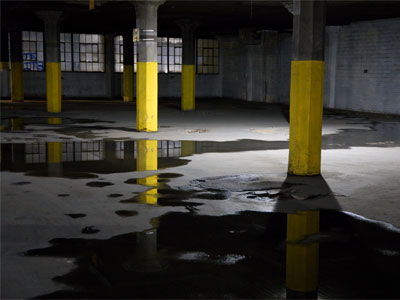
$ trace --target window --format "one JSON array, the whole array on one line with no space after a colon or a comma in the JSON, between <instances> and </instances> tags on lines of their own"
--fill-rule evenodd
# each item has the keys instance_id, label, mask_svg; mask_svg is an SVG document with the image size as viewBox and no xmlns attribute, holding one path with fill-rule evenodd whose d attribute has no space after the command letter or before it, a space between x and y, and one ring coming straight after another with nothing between
<instances>
[{"instance_id":1,"label":"window","mask_svg":"<svg viewBox=\"0 0 400 300\"><path fill-rule=\"evenodd\" d=\"M158 37L157 40L157 52L158 72L160 73L168 73L168 38L164 37Z\"/></svg>"},{"instance_id":2,"label":"window","mask_svg":"<svg viewBox=\"0 0 400 300\"><path fill-rule=\"evenodd\" d=\"M210 73L214 73L214 74L219 72L219 46L217 40L207 39L197 39L196 56L196 65L197 73L202 74Z\"/></svg>"},{"instance_id":3,"label":"window","mask_svg":"<svg viewBox=\"0 0 400 300\"><path fill-rule=\"evenodd\" d=\"M169 44L168 53L169 60L168 61L168 72L171 73L178 73L182 72L182 39L180 38L169 38L168 40Z\"/></svg>"},{"instance_id":4,"label":"window","mask_svg":"<svg viewBox=\"0 0 400 300\"><path fill-rule=\"evenodd\" d=\"M60 33L60 54L61 70L64 71L72 71L72 45L71 34L69 33Z\"/></svg>"},{"instance_id":5,"label":"window","mask_svg":"<svg viewBox=\"0 0 400 300\"><path fill-rule=\"evenodd\" d=\"M182 58L182 38L175 38L159 37L158 40L157 49L158 73L177 73L181 72Z\"/></svg>"},{"instance_id":6,"label":"window","mask_svg":"<svg viewBox=\"0 0 400 300\"><path fill-rule=\"evenodd\" d=\"M22 46L23 66L24 70L29 71L44 71L44 67L43 32L29 31L22 31Z\"/></svg>"},{"instance_id":7,"label":"window","mask_svg":"<svg viewBox=\"0 0 400 300\"><path fill-rule=\"evenodd\" d=\"M114 71L117 72L123 72L123 36L121 35L114 37L114 57L115 55L114 64Z\"/></svg>"},{"instance_id":8,"label":"window","mask_svg":"<svg viewBox=\"0 0 400 300\"><path fill-rule=\"evenodd\" d=\"M114 38L114 57L115 55L114 64L114 71L117 72L123 72L123 36L119 35ZM134 43L134 72L136 72L137 60L137 45L138 44Z\"/></svg>"},{"instance_id":9,"label":"window","mask_svg":"<svg viewBox=\"0 0 400 300\"><path fill-rule=\"evenodd\" d=\"M60 33L60 53L61 71L101 72L104 72L105 67L104 64L104 39L103 35L95 34L82 34Z\"/></svg>"}]
</instances>

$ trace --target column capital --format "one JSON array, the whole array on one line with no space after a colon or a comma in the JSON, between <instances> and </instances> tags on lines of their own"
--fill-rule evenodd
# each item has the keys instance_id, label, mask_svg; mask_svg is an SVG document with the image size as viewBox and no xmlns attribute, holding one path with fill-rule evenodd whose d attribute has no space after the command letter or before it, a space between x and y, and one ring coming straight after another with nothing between
<instances>
[{"instance_id":1,"label":"column capital","mask_svg":"<svg viewBox=\"0 0 400 300\"><path fill-rule=\"evenodd\" d=\"M293 5L294 0L284 0L286 1L282 1L282 5L292 14L294 14L294 3Z\"/></svg>"},{"instance_id":2,"label":"column capital","mask_svg":"<svg viewBox=\"0 0 400 300\"><path fill-rule=\"evenodd\" d=\"M166 2L166 0L134 0L132 1L135 7L135 9L137 9L141 7L153 7L158 8L158 7Z\"/></svg>"},{"instance_id":3,"label":"column capital","mask_svg":"<svg viewBox=\"0 0 400 300\"><path fill-rule=\"evenodd\" d=\"M63 14L63 12L62 11L48 10L43 10L39 11L35 11L35 14L46 23L58 23L60 20Z\"/></svg>"},{"instance_id":4,"label":"column capital","mask_svg":"<svg viewBox=\"0 0 400 300\"><path fill-rule=\"evenodd\" d=\"M176 21L176 23L180 28L181 29L183 34L188 33L193 34L200 24L200 21L195 19L180 19Z\"/></svg>"}]
</instances>

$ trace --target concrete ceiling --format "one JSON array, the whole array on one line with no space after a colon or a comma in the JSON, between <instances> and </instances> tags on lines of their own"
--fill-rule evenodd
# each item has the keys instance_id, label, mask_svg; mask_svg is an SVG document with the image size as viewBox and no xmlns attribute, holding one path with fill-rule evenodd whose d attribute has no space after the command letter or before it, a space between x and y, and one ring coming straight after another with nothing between
<instances>
[{"instance_id":1,"label":"concrete ceiling","mask_svg":"<svg viewBox=\"0 0 400 300\"><path fill-rule=\"evenodd\" d=\"M256 29L283 30L290 30L292 26L292 16L284 6L282 0L248 0L224 1L218 0L198 1L182 0L180 1L168 1L159 8L159 35L181 36L175 21L182 18L191 18L200 20L201 24L198 30L199 36L213 36L217 34L237 33L240 27L252 27ZM121 32L126 29L135 27L135 12L131 1L110 0L106 1L95 0L96 9L92 11L88 10L89 0L71 1L37 1L33 0L21 1L1 0L1 7L2 24L11 22L24 24L24 29L42 30L42 21L36 17L34 11L39 10L52 9L61 10L65 13L61 26L63 31L86 32ZM368 0L354 0L342 1L328 0L327 25L336 25L347 24L354 21L400 17L400 1Z\"/></svg>"}]
</instances>

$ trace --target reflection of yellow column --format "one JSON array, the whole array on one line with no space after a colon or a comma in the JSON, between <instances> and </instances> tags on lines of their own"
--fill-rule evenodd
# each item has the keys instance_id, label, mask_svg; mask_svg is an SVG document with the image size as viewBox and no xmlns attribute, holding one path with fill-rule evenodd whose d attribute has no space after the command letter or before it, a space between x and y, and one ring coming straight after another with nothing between
<instances>
[{"instance_id":1,"label":"reflection of yellow column","mask_svg":"<svg viewBox=\"0 0 400 300\"><path fill-rule=\"evenodd\" d=\"M157 170L158 166L157 144L157 140L138 140L137 143L137 171ZM157 195L158 191L157 188L152 188L141 194L140 194L139 198L143 203L152 204L157 204ZM157 175L154 175L143 178L137 180L137 183L146 186L153 187L157 185Z\"/></svg>"},{"instance_id":2,"label":"reflection of yellow column","mask_svg":"<svg viewBox=\"0 0 400 300\"><path fill-rule=\"evenodd\" d=\"M51 125L58 125L62 124L62 119L58 117L48 117L48 124Z\"/></svg>"},{"instance_id":3,"label":"reflection of yellow column","mask_svg":"<svg viewBox=\"0 0 400 300\"><path fill-rule=\"evenodd\" d=\"M11 121L11 129L14 130L23 130L24 128L24 122L23 118L12 118Z\"/></svg>"},{"instance_id":4,"label":"reflection of yellow column","mask_svg":"<svg viewBox=\"0 0 400 300\"><path fill-rule=\"evenodd\" d=\"M182 141L181 144L181 156L189 156L194 154L195 152L195 141Z\"/></svg>"},{"instance_id":5,"label":"reflection of yellow column","mask_svg":"<svg viewBox=\"0 0 400 300\"><path fill-rule=\"evenodd\" d=\"M307 236L320 232L319 231L319 211L302 211L295 214L287 214L287 236L286 269L286 284L288 295L291 294L296 297L305 298L313 295L317 296L318 280L319 248L318 242L306 243L298 242Z\"/></svg>"},{"instance_id":6,"label":"reflection of yellow column","mask_svg":"<svg viewBox=\"0 0 400 300\"><path fill-rule=\"evenodd\" d=\"M48 172L48 176L58 176L56 177L62 176L62 146L62 142L48 142L47 145L47 150Z\"/></svg>"},{"instance_id":7,"label":"reflection of yellow column","mask_svg":"<svg viewBox=\"0 0 400 300\"><path fill-rule=\"evenodd\" d=\"M47 143L48 157L48 163L58 163L62 162L62 142L49 142Z\"/></svg>"}]
</instances>

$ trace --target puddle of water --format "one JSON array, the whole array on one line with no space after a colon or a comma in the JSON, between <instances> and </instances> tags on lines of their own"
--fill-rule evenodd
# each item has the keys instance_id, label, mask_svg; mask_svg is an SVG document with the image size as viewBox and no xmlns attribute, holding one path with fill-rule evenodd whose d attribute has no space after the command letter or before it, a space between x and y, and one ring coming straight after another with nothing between
<instances>
[{"instance_id":1,"label":"puddle of water","mask_svg":"<svg viewBox=\"0 0 400 300\"><path fill-rule=\"evenodd\" d=\"M108 239L72 239L58 238L50 241L51 247L29 250L23 255L32 256L75 257L75 269L66 274L60 274L52 279L71 287L38 298L227 298L264 298L306 297L315 296L333 298L399 298L398 269L400 265L400 231L338 211L314 211L295 214L246 212L235 215L215 217L183 213L170 213L159 218L152 229L143 232L124 234ZM306 240L308 236L296 241L296 233L312 235L314 225L316 232L313 240ZM304 292L292 290L291 286L299 289L310 287L315 289ZM308 223L308 229L297 230L302 221ZM389 245L391 250L384 251Z\"/></svg>"},{"instance_id":2,"label":"puddle of water","mask_svg":"<svg viewBox=\"0 0 400 300\"><path fill-rule=\"evenodd\" d=\"M4 131L12 131L25 130L25 126L34 125L70 125L83 124L104 123L108 124L116 122L111 121L107 121L94 119L78 119L66 117L23 117L25 118L19 117L6 117L1 119L1 125Z\"/></svg>"}]
</instances>

